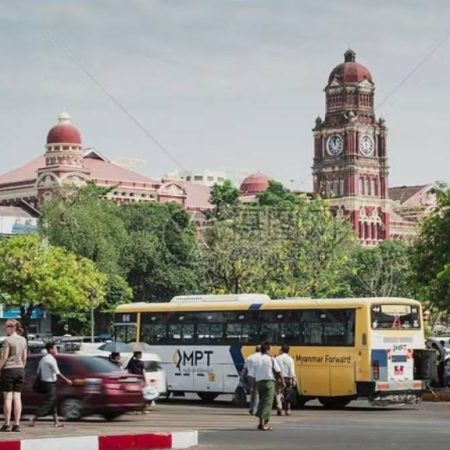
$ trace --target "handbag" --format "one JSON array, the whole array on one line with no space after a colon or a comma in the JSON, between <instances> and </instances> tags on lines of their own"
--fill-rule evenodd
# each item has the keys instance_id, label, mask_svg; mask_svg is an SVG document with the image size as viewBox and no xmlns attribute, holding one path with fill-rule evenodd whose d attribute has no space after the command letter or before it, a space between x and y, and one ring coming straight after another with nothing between
<instances>
[{"instance_id":1,"label":"handbag","mask_svg":"<svg viewBox=\"0 0 450 450\"><path fill-rule=\"evenodd\" d=\"M33 391L39 394L44 394L45 392L45 387L44 383L41 378L41 376L40 369L38 369L37 375L33 383L32 387Z\"/></svg>"}]
</instances>

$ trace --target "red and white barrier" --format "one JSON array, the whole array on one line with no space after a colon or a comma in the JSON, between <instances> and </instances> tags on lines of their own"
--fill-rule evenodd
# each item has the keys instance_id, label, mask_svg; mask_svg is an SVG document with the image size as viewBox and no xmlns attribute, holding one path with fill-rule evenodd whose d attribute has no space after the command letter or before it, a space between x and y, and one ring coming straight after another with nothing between
<instances>
[{"instance_id":1,"label":"red and white barrier","mask_svg":"<svg viewBox=\"0 0 450 450\"><path fill-rule=\"evenodd\" d=\"M161 449L183 449L192 447L198 445L198 431L179 431L181 432L159 433L153 433L129 435L112 435L50 438L0 441L0 450L138 450Z\"/></svg>"}]
</instances>

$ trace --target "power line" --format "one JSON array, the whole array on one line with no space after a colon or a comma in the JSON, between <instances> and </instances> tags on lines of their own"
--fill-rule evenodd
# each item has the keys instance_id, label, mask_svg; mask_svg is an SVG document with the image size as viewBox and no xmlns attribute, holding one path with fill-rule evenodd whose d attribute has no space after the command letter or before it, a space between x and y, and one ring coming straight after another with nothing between
<instances>
[{"instance_id":1,"label":"power line","mask_svg":"<svg viewBox=\"0 0 450 450\"><path fill-rule=\"evenodd\" d=\"M414 73L422 67L425 63L440 47L444 45L444 44L450 36L450 33L447 33L442 40L438 42L435 46L433 46L430 50L408 74L388 93L375 108L377 109L387 101Z\"/></svg>"},{"instance_id":2,"label":"power line","mask_svg":"<svg viewBox=\"0 0 450 450\"><path fill-rule=\"evenodd\" d=\"M46 30L47 36L74 64L78 66L81 71L119 108L134 124L138 126L151 141L169 158L182 170L186 170L180 162L173 156L169 150L158 141L136 117L118 100L114 96L111 92L106 89L87 68L78 61L70 50L59 41L50 32Z\"/></svg>"}]
</instances>

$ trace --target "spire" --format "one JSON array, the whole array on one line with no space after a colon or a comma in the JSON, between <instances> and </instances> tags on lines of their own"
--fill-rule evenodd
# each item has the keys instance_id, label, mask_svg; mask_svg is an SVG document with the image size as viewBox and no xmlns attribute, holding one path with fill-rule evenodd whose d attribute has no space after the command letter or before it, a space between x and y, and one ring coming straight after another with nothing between
<instances>
[{"instance_id":1,"label":"spire","mask_svg":"<svg viewBox=\"0 0 450 450\"><path fill-rule=\"evenodd\" d=\"M344 61L347 62L355 62L356 53L350 48L344 53Z\"/></svg>"},{"instance_id":2,"label":"spire","mask_svg":"<svg viewBox=\"0 0 450 450\"><path fill-rule=\"evenodd\" d=\"M71 123L71 118L69 114L64 110L63 112L59 114L58 119L58 124L66 124Z\"/></svg>"}]
</instances>

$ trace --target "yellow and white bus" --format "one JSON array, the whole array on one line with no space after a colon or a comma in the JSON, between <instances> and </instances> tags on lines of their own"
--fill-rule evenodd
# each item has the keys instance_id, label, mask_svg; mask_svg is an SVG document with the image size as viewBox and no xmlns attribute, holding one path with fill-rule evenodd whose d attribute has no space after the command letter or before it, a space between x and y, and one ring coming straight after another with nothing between
<instances>
[{"instance_id":1,"label":"yellow and white bus","mask_svg":"<svg viewBox=\"0 0 450 450\"><path fill-rule=\"evenodd\" d=\"M423 363L426 354L421 307L419 301L397 298L306 299L271 300L268 296L260 294L179 296L166 303L137 303L118 306L115 317L115 339L127 342L142 341L152 346L152 351L160 356L167 376L167 392L177 394L195 391L202 400L212 400L220 394L231 394L235 391L246 357L253 352L256 345L268 340L276 353L281 344L288 344L296 365L296 372L299 382L299 404L318 398L323 405L329 407L343 407L355 398L366 398L374 404L409 403L418 401L425 387Z\"/></svg>"}]
</instances>

